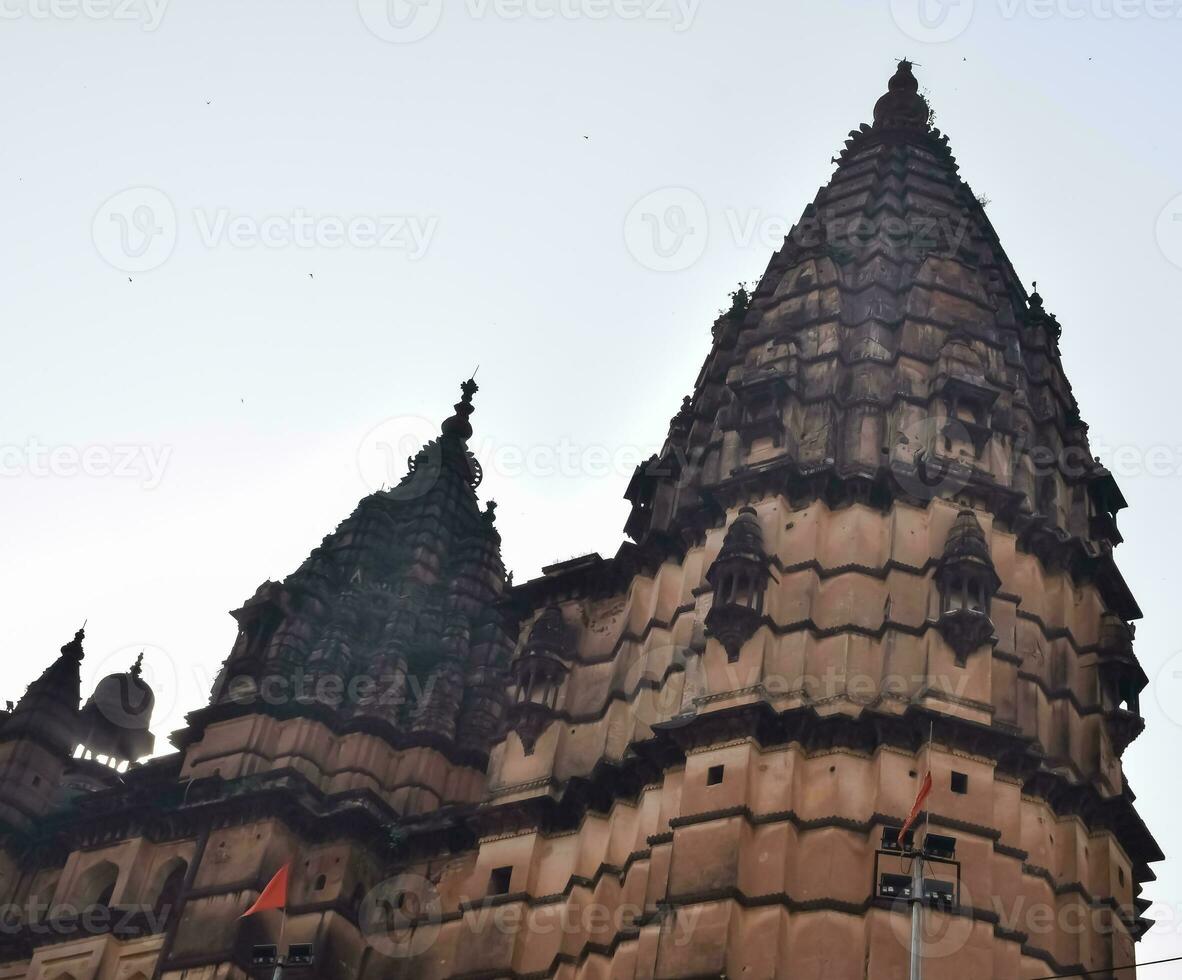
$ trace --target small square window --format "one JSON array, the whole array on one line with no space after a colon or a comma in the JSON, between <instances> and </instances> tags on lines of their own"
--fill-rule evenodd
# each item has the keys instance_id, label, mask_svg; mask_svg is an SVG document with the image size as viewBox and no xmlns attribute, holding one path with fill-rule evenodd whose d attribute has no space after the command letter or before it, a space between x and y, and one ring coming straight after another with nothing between
<instances>
[{"instance_id":1,"label":"small square window","mask_svg":"<svg viewBox=\"0 0 1182 980\"><path fill-rule=\"evenodd\" d=\"M968 794L968 775L963 773L953 771L951 774L951 791L958 794Z\"/></svg>"},{"instance_id":2,"label":"small square window","mask_svg":"<svg viewBox=\"0 0 1182 980\"><path fill-rule=\"evenodd\" d=\"M719 784L723 781L724 769L723 765L710 766L707 772L707 777L706 781L707 785L715 785Z\"/></svg>"},{"instance_id":3,"label":"small square window","mask_svg":"<svg viewBox=\"0 0 1182 980\"><path fill-rule=\"evenodd\" d=\"M513 870L512 866L506 866L493 869L490 875L488 890L488 895L504 895L509 893Z\"/></svg>"}]
</instances>

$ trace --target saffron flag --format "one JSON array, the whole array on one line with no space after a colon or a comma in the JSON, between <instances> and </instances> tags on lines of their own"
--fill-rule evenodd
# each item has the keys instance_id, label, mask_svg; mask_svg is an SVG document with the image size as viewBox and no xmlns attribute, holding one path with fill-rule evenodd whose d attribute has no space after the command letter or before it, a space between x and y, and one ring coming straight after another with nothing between
<instances>
[{"instance_id":1,"label":"saffron flag","mask_svg":"<svg viewBox=\"0 0 1182 980\"><path fill-rule=\"evenodd\" d=\"M283 865L276 873L260 894L252 906L243 913L241 917L245 917L258 912L286 907L290 862Z\"/></svg>"},{"instance_id":2,"label":"saffron flag","mask_svg":"<svg viewBox=\"0 0 1182 980\"><path fill-rule=\"evenodd\" d=\"M902 846L904 836L916 820L932 788L932 779L930 769L925 776L913 805L904 823L897 833L897 843Z\"/></svg>"}]
</instances>

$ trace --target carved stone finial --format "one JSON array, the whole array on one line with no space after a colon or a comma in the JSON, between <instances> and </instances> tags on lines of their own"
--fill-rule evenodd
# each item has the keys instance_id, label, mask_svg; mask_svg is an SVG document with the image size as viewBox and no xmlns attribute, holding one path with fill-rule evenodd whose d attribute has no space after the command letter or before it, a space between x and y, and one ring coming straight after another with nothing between
<instances>
[{"instance_id":1,"label":"carved stone finial","mask_svg":"<svg viewBox=\"0 0 1182 980\"><path fill-rule=\"evenodd\" d=\"M1033 290L1029 298L1029 305L1032 311L1042 312L1043 308L1043 299L1037 290L1037 281L1032 282Z\"/></svg>"},{"instance_id":2,"label":"carved stone finial","mask_svg":"<svg viewBox=\"0 0 1182 980\"><path fill-rule=\"evenodd\" d=\"M907 58L898 62L897 70L888 82L888 91L879 99L874 108L874 128L929 130L930 108L925 98L919 92L919 85L912 72L912 64Z\"/></svg>"},{"instance_id":3,"label":"carved stone finial","mask_svg":"<svg viewBox=\"0 0 1182 980\"><path fill-rule=\"evenodd\" d=\"M79 661L81 661L84 655L82 643L85 636L84 628L80 628L76 633L71 641L61 647L60 650L61 654L70 656Z\"/></svg>"},{"instance_id":4,"label":"carved stone finial","mask_svg":"<svg viewBox=\"0 0 1182 980\"><path fill-rule=\"evenodd\" d=\"M455 414L443 422L442 427L443 434L455 436L464 441L471 437L473 431L469 420L474 411L474 407L472 403L473 395L480 389L472 377L461 384L462 399L454 405Z\"/></svg>"}]
</instances>

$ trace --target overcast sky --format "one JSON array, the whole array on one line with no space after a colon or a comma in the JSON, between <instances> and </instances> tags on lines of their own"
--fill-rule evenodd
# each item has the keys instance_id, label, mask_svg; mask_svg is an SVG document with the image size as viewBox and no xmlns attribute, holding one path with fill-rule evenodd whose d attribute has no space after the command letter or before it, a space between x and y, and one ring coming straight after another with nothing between
<instances>
[{"instance_id":1,"label":"overcast sky","mask_svg":"<svg viewBox=\"0 0 1182 980\"><path fill-rule=\"evenodd\" d=\"M658 444L708 349L710 324L737 282L757 279L784 232L823 183L849 130L868 120L898 57L910 56L969 183L980 193L1020 275L1038 287L1064 326L1063 355L1097 451L1113 468L1129 501L1118 560L1144 610L1137 650L1154 683L1142 703L1150 728L1125 757L1141 811L1169 854L1182 855L1176 747L1182 732L1182 640L1176 635L1182 448L1176 339L1182 267L1182 112L1177 95L1182 0L965 0L920 10L917 0L424 0L341 0L0 0L0 186L3 190L0 309L5 365L0 436L4 692L14 700L87 617L87 684L146 650L161 739L200 703L236 632L228 614L265 579L287 575L369 490L400 477L402 459L448 415L462 379L480 364L474 444L487 470L482 495L496 497L506 562L520 582L553 560L619 547L630 469ZM1182 952L1182 925L1163 922L1141 946L1142 959ZM1179 909L1182 875L1175 860L1148 893Z\"/></svg>"}]
</instances>

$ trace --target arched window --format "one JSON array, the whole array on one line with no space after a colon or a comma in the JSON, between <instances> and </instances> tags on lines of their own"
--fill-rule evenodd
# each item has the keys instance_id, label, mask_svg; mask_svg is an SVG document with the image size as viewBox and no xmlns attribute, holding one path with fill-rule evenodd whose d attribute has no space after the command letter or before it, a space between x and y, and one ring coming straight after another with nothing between
<instances>
[{"instance_id":1,"label":"arched window","mask_svg":"<svg viewBox=\"0 0 1182 980\"><path fill-rule=\"evenodd\" d=\"M164 864L157 877L153 910L161 927L166 923L177 907L188 869L188 863L179 857Z\"/></svg>"},{"instance_id":2,"label":"arched window","mask_svg":"<svg viewBox=\"0 0 1182 980\"><path fill-rule=\"evenodd\" d=\"M77 904L83 909L95 906L109 906L118 880L119 870L115 864L109 861L102 861L89 869L82 875L77 892Z\"/></svg>"}]
</instances>

